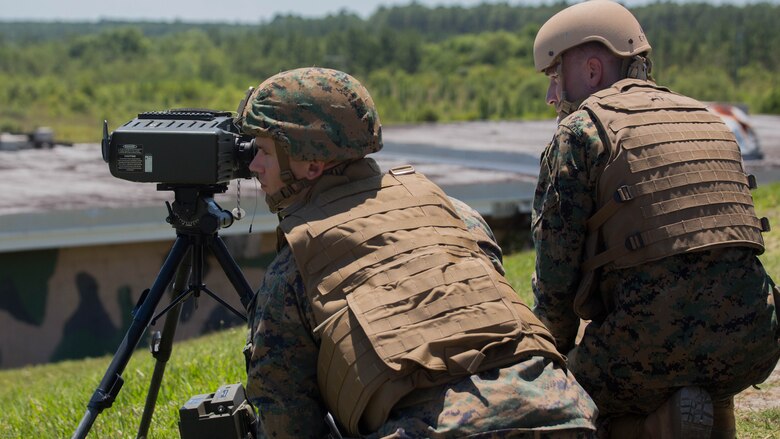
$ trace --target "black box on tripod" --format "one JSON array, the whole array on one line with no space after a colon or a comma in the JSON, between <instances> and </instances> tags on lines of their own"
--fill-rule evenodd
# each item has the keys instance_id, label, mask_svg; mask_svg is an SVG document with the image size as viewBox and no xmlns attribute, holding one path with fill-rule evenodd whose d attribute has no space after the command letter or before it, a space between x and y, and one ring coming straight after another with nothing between
<instances>
[{"instance_id":1,"label":"black box on tripod","mask_svg":"<svg viewBox=\"0 0 780 439\"><path fill-rule=\"evenodd\" d=\"M168 111L139 113L138 117L117 128L109 137L105 124L102 151L104 160L108 163L111 174L117 178L137 182L208 185L228 182L236 178L252 178L248 167L256 151L250 137L239 132L230 113L207 110L172 110Z\"/></svg>"}]
</instances>

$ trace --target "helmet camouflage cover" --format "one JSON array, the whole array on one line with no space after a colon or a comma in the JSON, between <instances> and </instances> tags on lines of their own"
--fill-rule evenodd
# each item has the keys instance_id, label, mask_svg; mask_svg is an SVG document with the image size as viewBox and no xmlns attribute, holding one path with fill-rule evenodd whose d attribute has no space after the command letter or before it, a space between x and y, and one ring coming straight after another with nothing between
<instances>
[{"instance_id":1,"label":"helmet camouflage cover","mask_svg":"<svg viewBox=\"0 0 780 439\"><path fill-rule=\"evenodd\" d=\"M382 149L381 125L373 100L366 89L353 77L343 72L331 69L311 67L282 72L267 79L252 93L239 117L243 120L242 127L243 132L250 135L273 138L293 160L320 160L328 162L336 162L359 158Z\"/></svg>"}]
</instances>

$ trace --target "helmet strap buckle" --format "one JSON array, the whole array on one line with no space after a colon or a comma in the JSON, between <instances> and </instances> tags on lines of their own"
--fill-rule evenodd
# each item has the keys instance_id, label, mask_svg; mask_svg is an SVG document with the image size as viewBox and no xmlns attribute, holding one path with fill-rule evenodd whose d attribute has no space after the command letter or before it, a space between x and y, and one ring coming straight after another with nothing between
<instances>
[{"instance_id":1,"label":"helmet strap buckle","mask_svg":"<svg viewBox=\"0 0 780 439\"><path fill-rule=\"evenodd\" d=\"M652 68L652 63L649 58L640 55L636 55L623 60L623 69L625 78L628 78L647 81L648 80L652 80L651 72Z\"/></svg>"},{"instance_id":2,"label":"helmet strap buckle","mask_svg":"<svg viewBox=\"0 0 780 439\"><path fill-rule=\"evenodd\" d=\"M292 171L290 164L290 158L287 152L278 140L274 139L275 149L279 166L280 172L280 177L283 183L287 185L294 183L297 179Z\"/></svg>"},{"instance_id":3,"label":"helmet strap buckle","mask_svg":"<svg viewBox=\"0 0 780 439\"><path fill-rule=\"evenodd\" d=\"M282 181L286 184L290 184L296 181L296 179L294 175L291 170L283 170L285 171L280 171L280 177Z\"/></svg>"}]
</instances>

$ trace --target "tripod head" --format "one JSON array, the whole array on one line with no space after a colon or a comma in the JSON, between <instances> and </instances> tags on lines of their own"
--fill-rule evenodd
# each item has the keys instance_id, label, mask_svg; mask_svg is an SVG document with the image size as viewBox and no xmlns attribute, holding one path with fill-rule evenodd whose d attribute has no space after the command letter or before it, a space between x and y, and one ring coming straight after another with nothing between
<instances>
[{"instance_id":1,"label":"tripod head","mask_svg":"<svg viewBox=\"0 0 780 439\"><path fill-rule=\"evenodd\" d=\"M186 237L192 248L192 284L187 292L174 300L151 320L152 324L188 294L193 292L196 298L201 291L205 291L216 300L244 320L247 318L210 291L203 282L203 248L209 246L238 293L246 311L253 295L240 270L217 233L220 228L232 226L234 219L233 213L223 209L213 199L214 193L224 193L227 189L226 183L200 185L183 184L157 184L157 190L174 190L175 198L174 203L165 202L169 213L166 221L175 228L179 237Z\"/></svg>"},{"instance_id":2,"label":"tripod head","mask_svg":"<svg viewBox=\"0 0 780 439\"><path fill-rule=\"evenodd\" d=\"M231 212L223 209L214 201L213 196L217 193L224 193L227 189L227 184L220 184L197 185L167 184L157 184L157 191L173 190L175 195L175 200L173 204L166 202L169 214L166 221L176 228L177 233L192 234L214 234L221 228L227 228L233 224L234 218Z\"/></svg>"}]
</instances>

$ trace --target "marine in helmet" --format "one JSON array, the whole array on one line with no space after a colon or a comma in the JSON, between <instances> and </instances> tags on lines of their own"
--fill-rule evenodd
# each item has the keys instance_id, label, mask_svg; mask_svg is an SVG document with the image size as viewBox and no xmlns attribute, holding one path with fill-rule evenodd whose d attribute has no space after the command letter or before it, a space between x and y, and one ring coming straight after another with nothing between
<instances>
[{"instance_id":1,"label":"marine in helmet","mask_svg":"<svg viewBox=\"0 0 780 439\"><path fill-rule=\"evenodd\" d=\"M620 437L735 437L733 395L768 378L780 356L773 284L756 256L764 250L762 232L768 230L767 221L757 218L750 193L755 179L745 174L738 146L729 129L699 102L655 84L652 77L651 46L636 18L620 4L605 0L593 0L566 7L541 26L534 43L535 68L549 77L547 102L555 107L560 119L552 141L543 152L532 217L532 232L537 258L532 282L535 298L534 312L555 336L559 352L568 356L569 368L598 404L601 431ZM587 322L580 342L575 346L581 320Z\"/></svg>"},{"instance_id":2,"label":"marine in helmet","mask_svg":"<svg viewBox=\"0 0 780 439\"><path fill-rule=\"evenodd\" d=\"M551 335L517 296L502 275L501 254L489 228L475 211L453 199L408 165L382 173L374 160L364 156L382 149L381 124L370 95L356 79L342 72L323 68L303 68L280 73L264 81L248 99L238 118L244 132L255 136L259 151L250 166L266 193L269 207L279 215L278 253L267 270L251 309L247 393L259 413L261 437L324 437L329 433L325 418L330 413L340 434L353 437L459 437L480 433L526 437L543 431L551 437L590 437L595 430L595 405L564 367L564 358L556 351Z\"/></svg>"}]
</instances>

